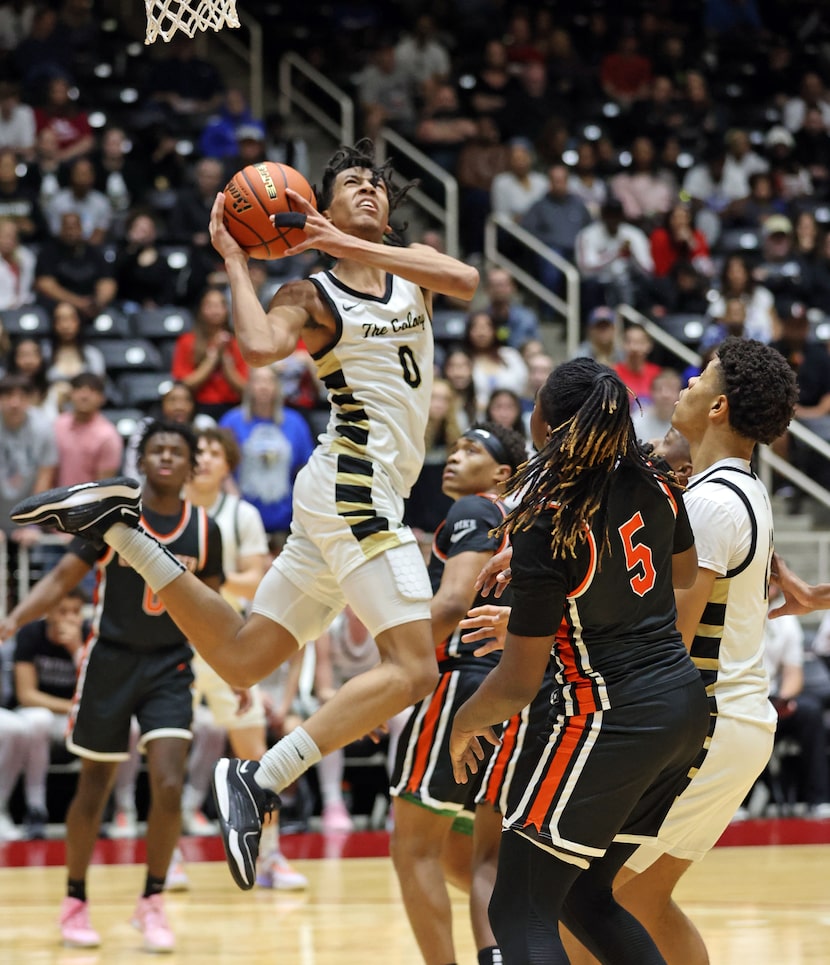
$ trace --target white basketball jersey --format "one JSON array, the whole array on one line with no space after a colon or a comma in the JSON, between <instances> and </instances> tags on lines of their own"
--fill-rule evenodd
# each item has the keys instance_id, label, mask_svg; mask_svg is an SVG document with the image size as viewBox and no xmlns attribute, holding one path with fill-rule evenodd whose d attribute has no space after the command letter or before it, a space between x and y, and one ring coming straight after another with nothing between
<instances>
[{"instance_id":1,"label":"white basketball jersey","mask_svg":"<svg viewBox=\"0 0 830 965\"><path fill-rule=\"evenodd\" d=\"M715 714L752 721L774 728L776 716L768 697L769 683L763 659L764 628L768 609L768 589L773 541L772 511L765 487L742 459L726 459L715 464L703 473L690 479L684 499L695 537L699 565L718 574L693 641L691 657L701 673Z\"/></svg>"},{"instance_id":2,"label":"white basketball jersey","mask_svg":"<svg viewBox=\"0 0 830 965\"><path fill-rule=\"evenodd\" d=\"M419 286L391 274L386 275L386 290L383 296L373 296L351 289L336 278L330 270L310 276L331 310L337 325L336 341L329 348L314 356L319 377L327 388L332 415L320 442L324 449L335 454L350 455L383 467L401 496L406 497L421 471L425 450L425 432L432 386L434 350L431 323L423 293Z\"/></svg>"}]
</instances>

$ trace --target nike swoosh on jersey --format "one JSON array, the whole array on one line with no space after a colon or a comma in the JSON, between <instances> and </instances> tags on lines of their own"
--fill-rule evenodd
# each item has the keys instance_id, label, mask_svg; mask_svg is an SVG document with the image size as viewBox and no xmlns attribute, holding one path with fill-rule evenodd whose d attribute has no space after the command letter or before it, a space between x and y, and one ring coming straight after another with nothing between
<instances>
[{"instance_id":1,"label":"nike swoosh on jersey","mask_svg":"<svg viewBox=\"0 0 830 965\"><path fill-rule=\"evenodd\" d=\"M347 305L343 304L342 309L347 312L350 311L359 305L361 303L354 303L350 305Z\"/></svg>"}]
</instances>

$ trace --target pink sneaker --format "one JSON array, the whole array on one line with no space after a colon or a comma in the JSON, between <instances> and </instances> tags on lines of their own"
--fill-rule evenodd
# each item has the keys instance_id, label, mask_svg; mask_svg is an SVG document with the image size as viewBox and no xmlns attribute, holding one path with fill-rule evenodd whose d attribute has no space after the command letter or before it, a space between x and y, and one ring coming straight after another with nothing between
<instances>
[{"instance_id":1,"label":"pink sneaker","mask_svg":"<svg viewBox=\"0 0 830 965\"><path fill-rule=\"evenodd\" d=\"M292 867L279 850L275 850L258 861L256 882L259 887L285 891L303 890L308 887L308 879Z\"/></svg>"},{"instance_id":2,"label":"pink sneaker","mask_svg":"<svg viewBox=\"0 0 830 965\"><path fill-rule=\"evenodd\" d=\"M161 894L156 894L148 897L140 897L137 904L131 923L135 927L142 932L144 939L144 949L153 952L172 952L175 945L175 939L165 916L163 899Z\"/></svg>"},{"instance_id":3,"label":"pink sneaker","mask_svg":"<svg viewBox=\"0 0 830 965\"><path fill-rule=\"evenodd\" d=\"M63 898L60 911L59 922L63 944L68 947L81 948L92 948L100 946L100 935L90 926L87 902L67 896Z\"/></svg>"},{"instance_id":4,"label":"pink sneaker","mask_svg":"<svg viewBox=\"0 0 830 965\"><path fill-rule=\"evenodd\" d=\"M322 813L322 829L324 834L331 833L338 833L351 832L353 829L353 821L345 805L342 801L337 801L324 806Z\"/></svg>"}]
</instances>

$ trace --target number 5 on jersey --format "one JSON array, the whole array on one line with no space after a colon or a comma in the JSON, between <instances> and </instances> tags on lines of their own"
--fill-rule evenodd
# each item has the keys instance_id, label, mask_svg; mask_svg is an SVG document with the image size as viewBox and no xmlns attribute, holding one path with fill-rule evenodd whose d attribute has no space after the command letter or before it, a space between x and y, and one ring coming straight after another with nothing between
<instances>
[{"instance_id":1,"label":"number 5 on jersey","mask_svg":"<svg viewBox=\"0 0 830 965\"><path fill-rule=\"evenodd\" d=\"M646 544L634 542L634 535L645 526L641 513L638 511L625 523L618 528L625 552L626 567L629 572L637 570L630 580L631 589L641 598L654 587L656 579L656 572L653 563L652 551Z\"/></svg>"}]
</instances>

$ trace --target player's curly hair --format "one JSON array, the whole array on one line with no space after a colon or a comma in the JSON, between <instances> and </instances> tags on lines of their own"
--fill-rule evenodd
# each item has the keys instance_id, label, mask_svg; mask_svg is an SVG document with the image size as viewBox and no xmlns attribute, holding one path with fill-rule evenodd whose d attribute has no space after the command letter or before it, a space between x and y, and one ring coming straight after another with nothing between
<instances>
[{"instance_id":1,"label":"player's curly hair","mask_svg":"<svg viewBox=\"0 0 830 965\"><path fill-rule=\"evenodd\" d=\"M618 463L624 460L651 478L666 478L649 461L638 444L630 414L630 397L626 387L614 371L589 358L578 358L558 365L538 392L537 403L549 428L548 440L543 448L517 471L508 483L507 495L515 494L522 500L501 525L500 531L528 529L543 511L554 505L559 509L553 514L551 549L555 556L576 555L578 544L584 540L594 518L606 501ZM608 533L602 540L602 549L608 548Z\"/></svg>"},{"instance_id":2,"label":"player's curly hair","mask_svg":"<svg viewBox=\"0 0 830 965\"><path fill-rule=\"evenodd\" d=\"M138 444L137 450L139 459L144 457L150 438L158 434L169 433L179 435L185 442L189 448L191 469L196 469L198 448L196 433L189 424L177 422L170 420L158 419L150 422L145 429Z\"/></svg>"},{"instance_id":3,"label":"player's curly hair","mask_svg":"<svg viewBox=\"0 0 830 965\"><path fill-rule=\"evenodd\" d=\"M381 164L376 161L374 143L370 138L363 138L353 146L341 146L329 160L323 173L322 184L319 192L315 189L319 211L325 211L332 202L334 181L340 172L354 168L371 169L376 183L382 181L386 187L390 214L401 205L409 192L419 183L415 180L402 184L397 184L395 180L396 174L390 158ZM400 243L400 238L394 234L390 240ZM405 224L400 230L405 230Z\"/></svg>"},{"instance_id":4,"label":"player's curly hair","mask_svg":"<svg viewBox=\"0 0 830 965\"><path fill-rule=\"evenodd\" d=\"M793 417L798 397L796 378L787 360L779 351L758 341L729 337L720 344L716 351L729 408L729 422L734 431L755 442L769 444L783 434Z\"/></svg>"}]
</instances>

